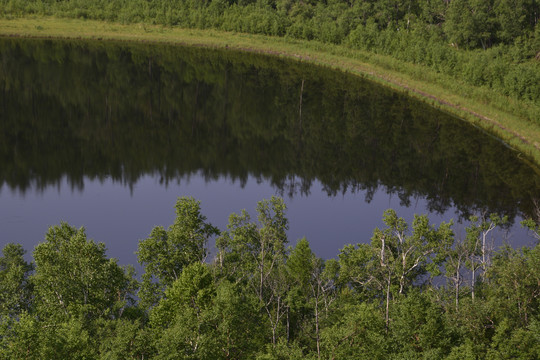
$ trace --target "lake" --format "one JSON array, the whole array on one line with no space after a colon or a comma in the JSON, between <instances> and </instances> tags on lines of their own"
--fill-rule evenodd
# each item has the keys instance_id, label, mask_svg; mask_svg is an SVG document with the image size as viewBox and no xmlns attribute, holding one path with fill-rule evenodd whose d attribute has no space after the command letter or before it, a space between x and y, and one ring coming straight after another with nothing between
<instances>
[{"instance_id":1,"label":"lake","mask_svg":"<svg viewBox=\"0 0 540 360\"><path fill-rule=\"evenodd\" d=\"M290 245L305 235L318 257L334 258L345 244L369 242L374 227L382 226L382 211L392 207L409 222L415 213L428 214L433 222L466 220L470 215L496 213L508 215L512 223L496 236L495 244L530 245L534 241L518 224L521 219L534 215L540 194L539 171L501 141L459 119L369 81L334 70L275 57L231 51L174 46L91 41L0 39L0 247L9 242L21 243L29 253L43 238L49 226L65 221L86 228L89 237L106 244L109 256L118 258L121 264L136 264L137 241L146 238L154 225L170 225L174 218L174 204L178 196L192 196L201 201L203 214L220 229L225 229L229 214L245 208L253 215L257 201L276 195L283 196L288 206ZM464 222L455 229L463 237Z\"/></svg>"}]
</instances>

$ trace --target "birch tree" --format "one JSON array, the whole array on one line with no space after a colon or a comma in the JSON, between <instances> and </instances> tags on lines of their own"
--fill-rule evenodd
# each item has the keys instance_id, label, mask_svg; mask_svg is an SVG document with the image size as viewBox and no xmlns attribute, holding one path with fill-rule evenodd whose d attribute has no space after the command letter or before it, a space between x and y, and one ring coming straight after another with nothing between
<instances>
[{"instance_id":1,"label":"birch tree","mask_svg":"<svg viewBox=\"0 0 540 360\"><path fill-rule=\"evenodd\" d=\"M386 228L381 230L376 228L373 235L371 245L374 252L376 261L371 261L369 266L374 269L369 273L376 274L371 278L385 294L385 320L388 329L389 321L389 304L394 293L401 295L418 279L427 272L429 263L438 266L442 259L436 255L442 245L447 246L453 242L453 233L451 229L452 223L443 223L437 228L430 224L426 215L419 216L415 215L412 225L412 231L409 235L409 226L403 218L399 218L393 209L385 211L383 218Z\"/></svg>"},{"instance_id":2,"label":"birch tree","mask_svg":"<svg viewBox=\"0 0 540 360\"><path fill-rule=\"evenodd\" d=\"M258 203L256 209L258 223L253 222L248 213L244 210L239 214L231 214L227 230L216 242L219 252L217 258L218 266L223 276L229 277L237 282L243 282L257 296L262 310L266 315L270 329L272 340L272 344L276 345L278 338L278 329L286 313L286 306L285 301L288 285L285 280L284 263L285 265L288 221L285 216L286 206L282 198L273 197L269 200L263 200Z\"/></svg>"}]
</instances>

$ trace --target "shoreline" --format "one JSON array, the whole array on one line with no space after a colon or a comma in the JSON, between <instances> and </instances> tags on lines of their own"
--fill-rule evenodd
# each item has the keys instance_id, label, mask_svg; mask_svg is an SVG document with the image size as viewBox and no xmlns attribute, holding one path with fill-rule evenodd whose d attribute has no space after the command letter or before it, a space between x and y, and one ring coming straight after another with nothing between
<instances>
[{"instance_id":1,"label":"shoreline","mask_svg":"<svg viewBox=\"0 0 540 360\"><path fill-rule=\"evenodd\" d=\"M12 19L0 18L0 36L5 37L107 41L122 41L148 43L163 43L172 45L195 46L256 53L287 58L331 68L367 79L422 101L438 109L451 114L480 128L499 139L519 153L519 158L525 158L539 173L540 157L540 128L527 119L493 107L489 102L493 103L496 99L483 99L457 94L445 88L442 80L448 81L443 74L436 74L422 67L410 64L396 64L390 57L367 53L340 46L290 39L213 30L185 29L143 24L132 24L126 25L101 21L57 18L49 17L25 17ZM414 71L413 75L391 69L400 65ZM462 91L467 92L479 90L469 86Z\"/></svg>"}]
</instances>

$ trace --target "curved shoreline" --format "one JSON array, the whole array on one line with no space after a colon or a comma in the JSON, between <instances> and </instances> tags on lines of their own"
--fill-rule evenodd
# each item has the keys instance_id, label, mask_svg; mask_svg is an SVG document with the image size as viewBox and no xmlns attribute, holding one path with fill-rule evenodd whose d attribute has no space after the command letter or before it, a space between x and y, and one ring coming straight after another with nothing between
<instances>
[{"instance_id":1,"label":"curved shoreline","mask_svg":"<svg viewBox=\"0 0 540 360\"><path fill-rule=\"evenodd\" d=\"M428 69L407 65L416 70L414 75L390 69L392 59L383 55L370 54L340 46L282 38L209 30L171 28L142 24L134 24L126 25L89 20L67 19L59 19L47 17L26 18L0 19L0 36L14 37L129 41L133 42L160 43L215 48L258 53L298 60L329 67L365 78L421 100L436 108L452 114L487 131L503 141L527 158L537 167L540 165L540 128L529 120L492 107L483 100L471 98L449 91L436 81L438 77L443 79L443 74L434 74ZM431 81L419 78L431 77ZM515 124L519 125L520 131L515 129ZM466 90L475 90L469 86Z\"/></svg>"}]
</instances>

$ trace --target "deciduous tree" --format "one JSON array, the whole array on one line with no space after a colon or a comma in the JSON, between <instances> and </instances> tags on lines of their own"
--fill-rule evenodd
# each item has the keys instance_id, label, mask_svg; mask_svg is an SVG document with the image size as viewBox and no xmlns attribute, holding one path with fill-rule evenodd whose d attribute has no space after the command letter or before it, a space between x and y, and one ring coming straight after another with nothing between
<instances>
[{"instance_id":1,"label":"deciduous tree","mask_svg":"<svg viewBox=\"0 0 540 360\"><path fill-rule=\"evenodd\" d=\"M193 263L202 263L207 257L207 243L209 239L219 233L218 229L209 223L206 218L201 212L200 202L190 197L183 197L178 199L175 206L176 216L174 223L166 230L161 226L155 227L148 238L139 242L137 254L139 262L144 266L143 282L139 296L144 307L152 306L156 304L166 287L170 285L179 278L184 268Z\"/></svg>"},{"instance_id":2,"label":"deciduous tree","mask_svg":"<svg viewBox=\"0 0 540 360\"><path fill-rule=\"evenodd\" d=\"M24 260L25 251L20 244L6 244L2 250L2 257L0 257L0 317L5 316L18 316L23 310L28 310L31 299L31 285L29 282L29 276L33 268L33 266Z\"/></svg>"},{"instance_id":3,"label":"deciduous tree","mask_svg":"<svg viewBox=\"0 0 540 360\"><path fill-rule=\"evenodd\" d=\"M43 316L66 320L72 316L92 319L103 317L119 316L131 292L133 282L115 260L106 257L104 244L88 240L84 228L77 229L65 223L50 227L47 233L44 242L37 245L33 253L35 264L35 274L30 278L35 286L36 303L39 313Z\"/></svg>"}]
</instances>

